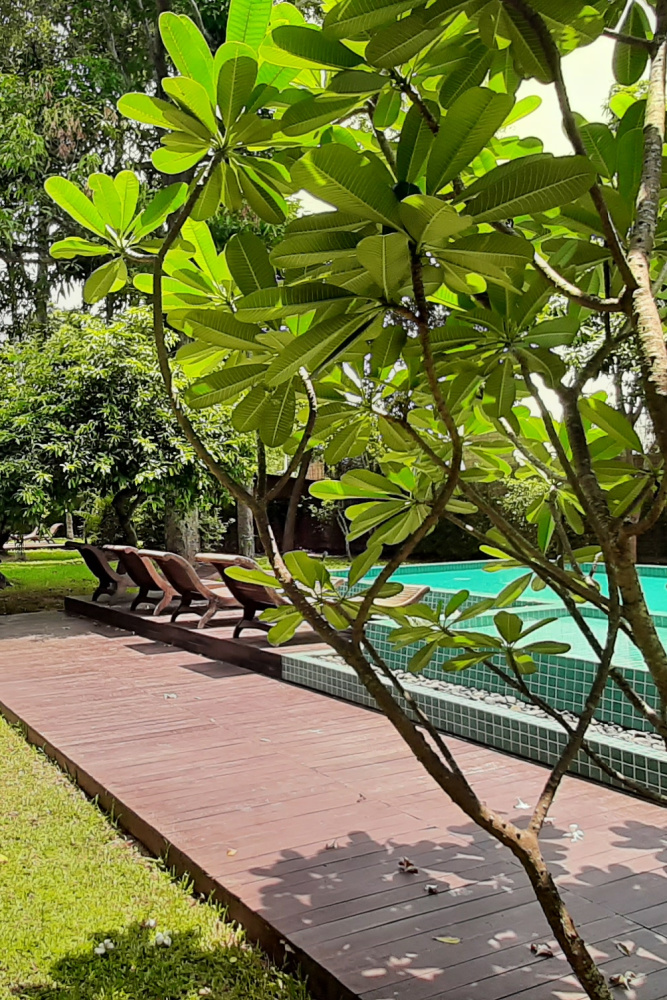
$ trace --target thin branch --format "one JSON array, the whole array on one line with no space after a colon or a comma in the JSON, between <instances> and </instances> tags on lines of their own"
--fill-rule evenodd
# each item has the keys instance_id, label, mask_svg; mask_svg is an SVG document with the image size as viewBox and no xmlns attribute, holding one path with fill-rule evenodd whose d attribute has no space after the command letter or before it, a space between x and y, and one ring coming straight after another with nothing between
<instances>
[{"instance_id":1,"label":"thin branch","mask_svg":"<svg viewBox=\"0 0 667 1000\"><path fill-rule=\"evenodd\" d=\"M658 491L653 500L653 503L648 513L640 520L635 523L627 523L623 525L622 532L626 537L639 536L645 533L653 527L659 519L664 509L667 502L667 476L663 470L663 474Z\"/></svg>"},{"instance_id":2,"label":"thin branch","mask_svg":"<svg viewBox=\"0 0 667 1000\"><path fill-rule=\"evenodd\" d=\"M401 75L396 69L391 69L389 74L399 88L419 110L430 131L435 135L439 132L439 124L427 106L419 93L406 78Z\"/></svg>"},{"instance_id":3,"label":"thin branch","mask_svg":"<svg viewBox=\"0 0 667 1000\"><path fill-rule=\"evenodd\" d=\"M610 677L628 701L640 715L644 717L665 740L667 740L667 725L657 712L640 697L627 679L618 668L612 667L610 673Z\"/></svg>"},{"instance_id":4,"label":"thin branch","mask_svg":"<svg viewBox=\"0 0 667 1000\"><path fill-rule=\"evenodd\" d=\"M377 126L374 118L378 100L378 95L374 95L367 103L366 108L367 114L375 137L387 163L392 173L396 176L396 160L394 152L390 144L384 131Z\"/></svg>"},{"instance_id":5,"label":"thin branch","mask_svg":"<svg viewBox=\"0 0 667 1000\"><path fill-rule=\"evenodd\" d=\"M653 40L637 37L605 28L602 33L605 36L613 39L623 44L644 49L652 55L655 50L655 44Z\"/></svg>"},{"instance_id":6,"label":"thin branch","mask_svg":"<svg viewBox=\"0 0 667 1000\"><path fill-rule=\"evenodd\" d=\"M534 255L533 262L555 289L572 301L584 307L604 314L626 312L628 308L628 302L625 294L617 298L611 297L602 298L585 292L558 272L540 255L536 251Z\"/></svg>"}]
</instances>

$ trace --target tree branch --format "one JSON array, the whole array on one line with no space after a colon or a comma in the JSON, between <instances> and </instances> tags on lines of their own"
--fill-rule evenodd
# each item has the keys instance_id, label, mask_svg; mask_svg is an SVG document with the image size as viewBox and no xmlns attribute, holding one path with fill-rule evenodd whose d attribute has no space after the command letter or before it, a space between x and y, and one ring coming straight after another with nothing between
<instances>
[{"instance_id":1,"label":"tree branch","mask_svg":"<svg viewBox=\"0 0 667 1000\"><path fill-rule=\"evenodd\" d=\"M613 39L624 44L644 49L652 55L655 50L655 44L653 40L632 36L624 33L615 31L611 29L605 28L602 33L605 36Z\"/></svg>"}]
</instances>

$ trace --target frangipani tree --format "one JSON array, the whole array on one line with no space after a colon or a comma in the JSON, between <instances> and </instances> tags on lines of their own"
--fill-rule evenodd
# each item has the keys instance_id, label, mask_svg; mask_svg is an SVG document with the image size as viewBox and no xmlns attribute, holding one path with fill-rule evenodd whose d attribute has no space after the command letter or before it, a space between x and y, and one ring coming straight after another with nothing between
<instances>
[{"instance_id":1,"label":"frangipani tree","mask_svg":"<svg viewBox=\"0 0 667 1000\"><path fill-rule=\"evenodd\" d=\"M159 207L132 221L136 183L127 176L90 178L90 197L58 178L46 182L55 200L96 236L93 242L59 244L54 252L107 253L111 258L88 282L91 302L118 287L130 271L138 291L153 296L155 342L167 391L183 432L222 484L252 509L273 573L234 572L285 591L292 604L269 614L272 642L285 642L304 619L346 660L432 777L466 814L510 849L524 867L551 927L588 996L608 1000L611 992L574 925L544 861L538 837L561 780L579 750L592 754L585 735L606 684L613 682L667 739L667 655L646 605L632 555L633 540L657 521L667 499L667 354L662 327L667 229L662 218L667 0L656 0L653 31L641 5L620 0L345 0L326 4L323 25L307 23L293 6L264 0L231 0L226 41L214 55L188 17L164 14L159 28L178 75L163 81L168 100L132 93L119 101L120 112L157 129L153 164L167 175L191 171L192 181L158 194ZM494 529L478 539L500 566L524 566L527 572L492 601L464 610L466 591L438 611L422 606L395 613L394 643L423 642L412 667L422 670L439 644L459 647L450 669L483 662L529 699L524 676L536 669L534 654L564 650L564 644L539 641L510 607L527 588L549 586L564 601L599 665L577 726L540 701L567 731L567 743L523 831L482 803L442 737L413 705L420 726L402 708L400 685L363 632L378 600L401 589L390 576L443 517L476 536L465 516L473 510L486 514ZM281 554L270 527L266 508L314 445L332 462L362 452L372 434L382 441L381 473L357 470L312 489L317 496L349 501L350 538L368 537L367 549L352 564L348 591L336 588L323 565L301 553ZM618 83L630 85L650 66L647 99L627 98L617 128L583 120L572 107L562 76L562 58L606 33L616 37L613 67ZM198 439L187 412L233 402L235 426L289 455L286 474L268 491L261 466L254 494L231 479ZM629 344L638 358L655 447L649 455L622 410L587 386L610 358ZM302 190L326 203L326 210L295 219L269 255L256 235L236 234L219 254L205 223L221 206L232 212L245 204L268 223L285 219L286 198ZM525 78L554 86L571 154L552 157L536 139L516 139L510 128L538 102L515 94ZM529 518L537 527L537 545L522 534L480 488L513 470L536 490ZM612 660L619 630L637 646L656 685L660 710L645 705ZM582 369L568 368L563 352L591 314L600 317L606 336ZM192 380L183 399L174 389L164 323L186 335L176 359ZM460 628L468 617L495 607L496 637ZM587 601L606 618L606 637L600 638L579 609ZM388 543L394 553L369 586L362 581ZM606 593L585 565L595 556L606 565ZM571 538L587 529L597 545L573 548ZM542 316L554 299L565 305L557 319ZM504 670L489 658L504 656Z\"/></svg>"}]
</instances>

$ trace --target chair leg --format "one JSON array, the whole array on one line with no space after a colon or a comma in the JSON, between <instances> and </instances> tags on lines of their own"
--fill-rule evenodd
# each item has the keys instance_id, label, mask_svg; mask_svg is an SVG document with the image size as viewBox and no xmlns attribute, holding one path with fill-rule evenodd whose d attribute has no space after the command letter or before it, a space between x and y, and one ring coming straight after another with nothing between
<instances>
[{"instance_id":1,"label":"chair leg","mask_svg":"<svg viewBox=\"0 0 667 1000\"><path fill-rule=\"evenodd\" d=\"M171 623L175 622L177 618L181 613L190 609L191 598L188 596L186 597L182 597L180 603L173 613L171 617Z\"/></svg>"},{"instance_id":2,"label":"chair leg","mask_svg":"<svg viewBox=\"0 0 667 1000\"><path fill-rule=\"evenodd\" d=\"M197 629L203 629L206 625L214 616L219 609L215 602L210 602L207 608L197 625Z\"/></svg>"},{"instance_id":3,"label":"chair leg","mask_svg":"<svg viewBox=\"0 0 667 1000\"><path fill-rule=\"evenodd\" d=\"M92 602L97 602L99 598L102 594L106 593L106 589L100 584L93 593L92 598Z\"/></svg>"},{"instance_id":4,"label":"chair leg","mask_svg":"<svg viewBox=\"0 0 667 1000\"><path fill-rule=\"evenodd\" d=\"M140 604L145 602L148 603L148 589L144 587L139 587L139 593L135 597L132 602L130 606L130 610L134 611Z\"/></svg>"},{"instance_id":5,"label":"chair leg","mask_svg":"<svg viewBox=\"0 0 667 1000\"><path fill-rule=\"evenodd\" d=\"M163 613L174 598L174 594L170 592L164 592L162 597L156 605L153 612L153 616L158 616Z\"/></svg>"}]
</instances>

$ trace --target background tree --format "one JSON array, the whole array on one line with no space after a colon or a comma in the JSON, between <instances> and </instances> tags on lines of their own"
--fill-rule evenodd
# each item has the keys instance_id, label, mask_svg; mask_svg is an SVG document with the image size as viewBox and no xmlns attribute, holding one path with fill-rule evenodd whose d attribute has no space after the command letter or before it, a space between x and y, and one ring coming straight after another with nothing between
<instances>
[{"instance_id":1,"label":"background tree","mask_svg":"<svg viewBox=\"0 0 667 1000\"><path fill-rule=\"evenodd\" d=\"M223 506L226 495L182 437L165 397L150 338L150 316L146 310L130 309L112 324L79 312L55 314L47 339L35 334L0 348L0 543L4 544L11 534L92 503L92 497L108 497L125 541L135 544L137 539L132 515L148 499L151 510L163 514L166 503L186 510L198 504ZM242 477L254 463L254 441L232 429L228 414L223 409L203 415L197 430L231 475Z\"/></svg>"},{"instance_id":2,"label":"background tree","mask_svg":"<svg viewBox=\"0 0 667 1000\"><path fill-rule=\"evenodd\" d=\"M594 756L585 734L607 684L614 683L667 741L667 654L648 609L632 554L633 539L655 524L667 501L667 354L660 313L665 301L662 180L667 42L667 0L655 0L655 34L638 3L574 0L557 6L541 0L374 0L344 0L329 7L321 28L305 23L289 5L231 0L225 43L213 56L192 20L164 14L161 35L178 73L162 83L171 105L139 93L120 99L121 113L165 130L152 162L166 173L195 168L187 199L134 284L153 299L155 344L169 399L184 435L223 486L251 508L274 575L236 569L234 575L285 590L292 604L263 614L276 644L289 638L304 619L347 662L433 779L469 817L511 851L524 868L551 928L588 997L610 1000L610 989L570 916L541 851L540 834L563 776L578 752ZM565 745L523 830L481 801L443 737L414 705L363 630L371 615L385 613L374 601L402 589L389 578L443 517L482 543L483 552L526 573L492 599L470 606L464 590L438 611L425 606L395 613L394 644L422 643L411 667L420 671L440 645L455 648L450 670L482 663L558 721L567 735ZM266 511L310 447L341 448L375 434L384 442L379 472L359 468L311 490L317 497L348 501L349 539L370 537L351 567L347 590L338 591L320 561L278 549ZM597 673L576 726L528 691L522 678L537 669L534 654L566 652L567 644L541 640L510 606L529 588L547 585L563 601L597 661ZM586 122L574 113L562 76L562 58L606 32L617 38L613 69L620 85L633 85L650 65L646 100L630 100L615 132L603 122ZM188 413L234 401L233 426L290 455L287 473L269 489L262 474L251 493L208 453ZM99 298L124 284L127 264L139 261L105 229L117 213L118 181L96 184L94 204L65 182L46 182L57 203L94 231L113 258L92 283ZM220 253L212 252L201 225L223 205L234 212L247 203L266 223L283 223L288 195L303 188L333 209L292 221L269 256L255 234L235 234ZM573 155L552 157L534 140L516 140L507 129L535 107L535 99L516 100L518 85L528 77L553 85ZM588 384L628 344L637 358L654 447L648 452L625 413ZM612 659L619 630L639 649L656 688L658 711L643 703ZM535 492L522 533L478 484L506 478L512 472ZM562 356L590 315L599 315L605 337L579 369ZM172 377L168 326L189 339L176 355L191 381L183 399ZM479 634L465 622L493 608L496 635ZM568 301L563 315L540 321L539 315L556 295ZM586 601L602 614L603 634L593 629L579 608ZM362 582L387 543L393 554L370 584ZM587 564L593 554L605 561L605 589ZM566 526L577 535L592 534L596 545L573 549ZM466 519L475 510L493 526L486 534ZM563 547L560 561L546 556L555 535ZM371 378L378 391L359 396L359 381ZM612 772L628 788L642 788L633 776Z\"/></svg>"}]
</instances>

